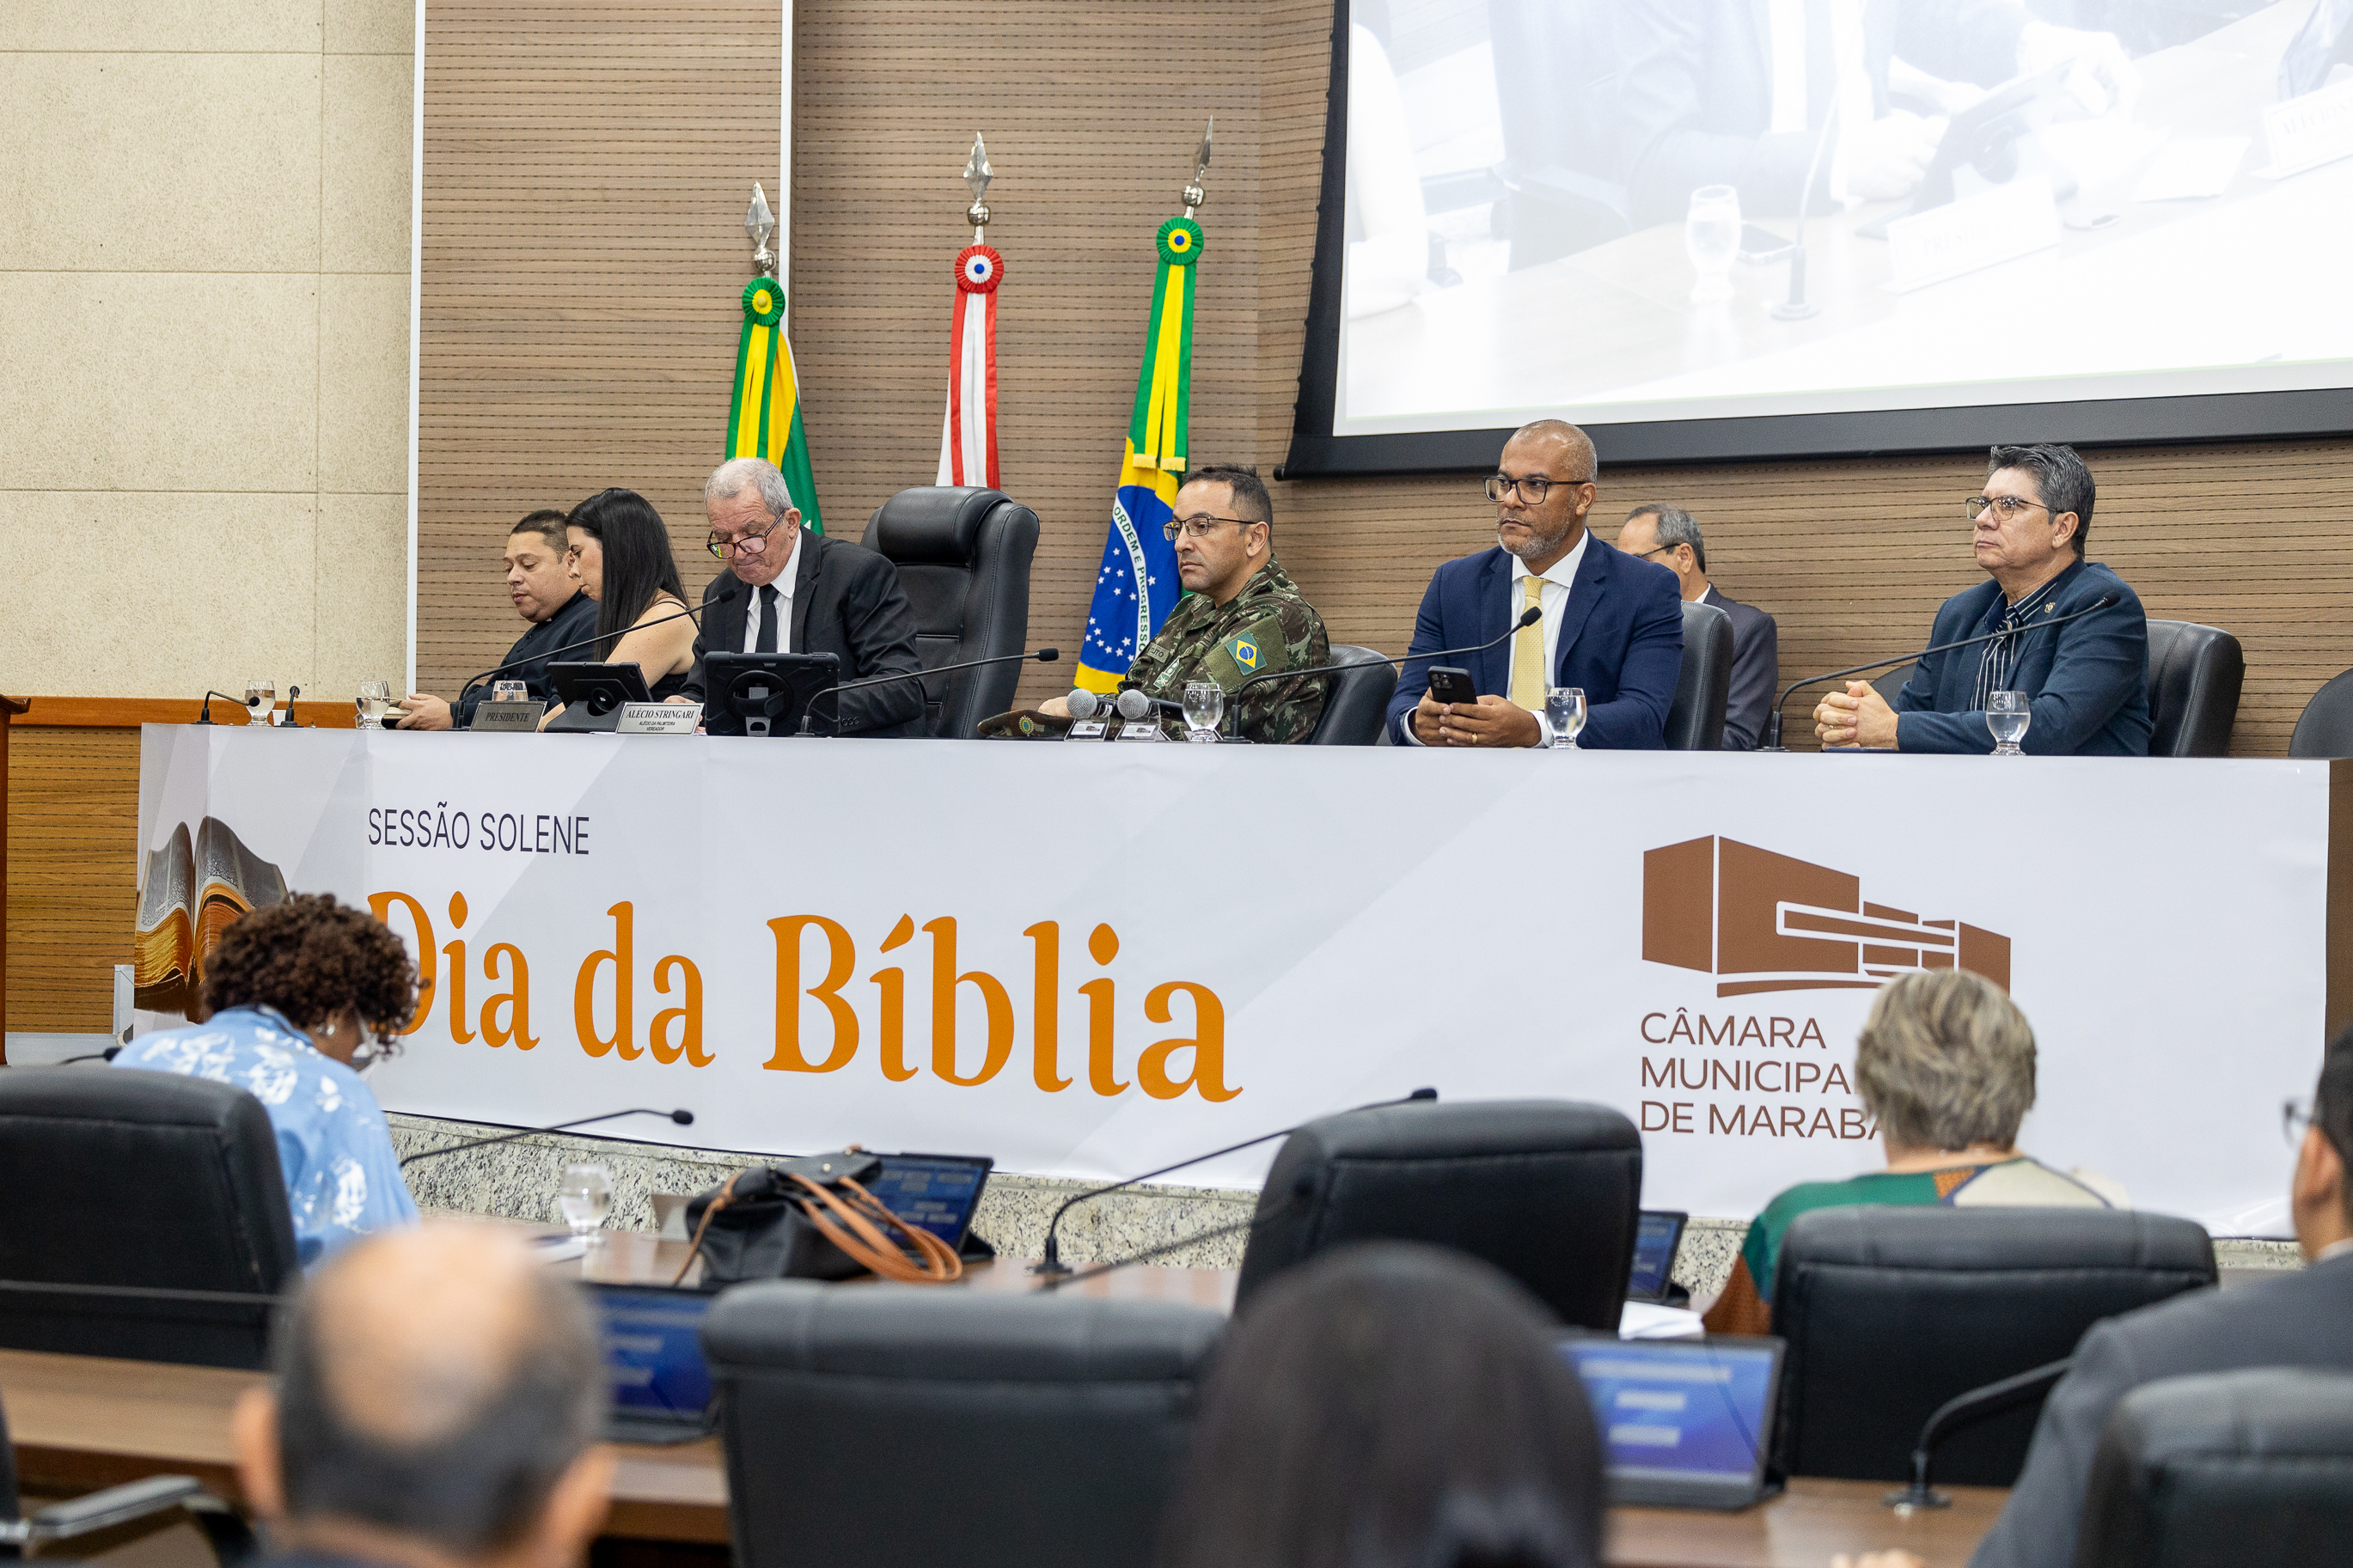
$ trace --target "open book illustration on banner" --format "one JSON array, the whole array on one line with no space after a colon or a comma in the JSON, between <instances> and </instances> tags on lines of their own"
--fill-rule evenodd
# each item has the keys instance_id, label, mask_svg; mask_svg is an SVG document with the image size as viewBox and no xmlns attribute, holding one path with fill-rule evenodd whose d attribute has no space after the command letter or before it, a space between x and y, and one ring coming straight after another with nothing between
<instances>
[{"instance_id":1,"label":"open book illustration on banner","mask_svg":"<svg viewBox=\"0 0 2353 1568\"><path fill-rule=\"evenodd\" d=\"M150 851L143 865L134 952L135 1001L142 1009L171 1013L193 1012L200 997L203 964L227 926L251 909L284 901L288 889L280 868L255 855L227 825L207 815L192 839L185 824L176 825L165 845Z\"/></svg>"}]
</instances>

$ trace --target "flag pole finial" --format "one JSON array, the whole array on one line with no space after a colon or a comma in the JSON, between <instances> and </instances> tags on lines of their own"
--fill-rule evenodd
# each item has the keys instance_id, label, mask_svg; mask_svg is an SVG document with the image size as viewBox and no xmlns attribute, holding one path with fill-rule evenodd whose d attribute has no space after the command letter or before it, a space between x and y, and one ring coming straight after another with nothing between
<instances>
[{"instance_id":1,"label":"flag pole finial","mask_svg":"<svg viewBox=\"0 0 2353 1568\"><path fill-rule=\"evenodd\" d=\"M1204 183L1211 154L1214 117L1208 123L1198 150L1196 172L1191 179L1180 194L1186 208L1185 216L1191 217L1207 201Z\"/></svg>"},{"instance_id":2,"label":"flag pole finial","mask_svg":"<svg viewBox=\"0 0 2353 1568\"><path fill-rule=\"evenodd\" d=\"M763 186L756 181L743 226L751 236L754 247L753 260L758 275L773 277L776 274L777 258L769 247L769 240L776 231L778 226L765 197Z\"/></svg>"},{"instance_id":3,"label":"flag pole finial","mask_svg":"<svg viewBox=\"0 0 2353 1568\"><path fill-rule=\"evenodd\" d=\"M971 202L965 214L965 219L975 226L974 242L984 242L986 226L991 220L991 212L986 202L986 193L994 176L982 135L976 132L969 157L962 176L971 194Z\"/></svg>"}]
</instances>

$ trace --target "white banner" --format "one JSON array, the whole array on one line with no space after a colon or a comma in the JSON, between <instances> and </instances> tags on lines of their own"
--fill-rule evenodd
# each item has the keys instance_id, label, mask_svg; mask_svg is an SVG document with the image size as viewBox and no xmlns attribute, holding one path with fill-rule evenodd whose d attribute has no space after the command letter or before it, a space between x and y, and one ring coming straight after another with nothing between
<instances>
[{"instance_id":1,"label":"white banner","mask_svg":"<svg viewBox=\"0 0 2353 1568\"><path fill-rule=\"evenodd\" d=\"M1875 1168L1881 1152L1851 1082L1853 1037L1883 976L1956 963L2008 983L2037 1030L2041 1097L2021 1140L2040 1158L2121 1180L2140 1206L2189 1215L2225 1233L2281 1230L2288 1165L2277 1107L2311 1088L2323 1034L2327 763L1531 752L1432 755L1409 750L409 734L148 727L142 735L142 1005L171 1009L174 931L201 947L211 889L283 884L373 904L412 944L433 985L406 1051L374 1079L388 1109L512 1125L546 1124L632 1104L694 1109L691 1145L783 1152L837 1146L984 1153L1023 1173L1113 1178L1428 1083L1449 1100L1551 1095L1614 1104L1645 1129L1647 1205L1746 1215L1786 1184ZM1200 1184L1255 1186L1273 1146L1191 1173Z\"/></svg>"}]
</instances>

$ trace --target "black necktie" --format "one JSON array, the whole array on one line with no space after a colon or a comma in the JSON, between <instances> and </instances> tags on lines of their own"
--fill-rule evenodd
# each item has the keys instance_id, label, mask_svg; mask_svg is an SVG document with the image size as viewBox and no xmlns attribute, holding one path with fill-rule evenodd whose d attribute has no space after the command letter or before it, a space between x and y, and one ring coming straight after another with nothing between
<instances>
[{"instance_id":1,"label":"black necktie","mask_svg":"<svg viewBox=\"0 0 2353 1568\"><path fill-rule=\"evenodd\" d=\"M761 585L759 592L760 600L759 626L754 651L762 653L778 652L777 593L774 584Z\"/></svg>"}]
</instances>

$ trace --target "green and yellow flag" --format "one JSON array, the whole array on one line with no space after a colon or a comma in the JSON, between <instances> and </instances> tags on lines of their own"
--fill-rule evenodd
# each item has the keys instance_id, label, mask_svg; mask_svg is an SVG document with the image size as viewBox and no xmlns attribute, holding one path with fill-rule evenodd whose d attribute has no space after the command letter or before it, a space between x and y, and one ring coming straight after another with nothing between
<instances>
[{"instance_id":1,"label":"green and yellow flag","mask_svg":"<svg viewBox=\"0 0 2353 1568\"><path fill-rule=\"evenodd\" d=\"M741 295L744 317L726 440L725 458L757 457L780 469L807 530L822 532L821 516L799 404L796 368L782 322L786 300L777 279L761 276L747 285Z\"/></svg>"}]
</instances>

